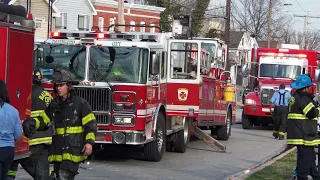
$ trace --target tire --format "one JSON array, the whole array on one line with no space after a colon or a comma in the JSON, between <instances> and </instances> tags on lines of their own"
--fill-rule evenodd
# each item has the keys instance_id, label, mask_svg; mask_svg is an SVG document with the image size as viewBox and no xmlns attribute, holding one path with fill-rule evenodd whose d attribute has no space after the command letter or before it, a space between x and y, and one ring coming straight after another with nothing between
<instances>
[{"instance_id":1,"label":"tire","mask_svg":"<svg viewBox=\"0 0 320 180\"><path fill-rule=\"evenodd\" d=\"M220 140L226 140L224 141L228 140L231 135L231 130L232 120L232 116L230 111L228 111L226 119L226 125L221 126L217 131L217 139Z\"/></svg>"},{"instance_id":2,"label":"tire","mask_svg":"<svg viewBox=\"0 0 320 180\"><path fill-rule=\"evenodd\" d=\"M187 145L190 139L190 119L189 121L186 117L184 123L184 129L180 131L177 133L177 137L173 144L174 150L175 152L184 153L186 151Z\"/></svg>"},{"instance_id":3,"label":"tire","mask_svg":"<svg viewBox=\"0 0 320 180\"><path fill-rule=\"evenodd\" d=\"M166 140L165 121L164 115L161 113L159 113L155 131L154 135L155 139L155 140L147 144L145 144L144 149L144 159L148 161L153 161L157 162L161 160L165 149ZM159 146L158 147L158 142L162 144ZM162 137L162 141L161 139Z\"/></svg>"},{"instance_id":4,"label":"tire","mask_svg":"<svg viewBox=\"0 0 320 180\"><path fill-rule=\"evenodd\" d=\"M250 116L245 115L242 111L242 125L243 129L252 129L253 128L253 124L251 120Z\"/></svg>"}]
</instances>

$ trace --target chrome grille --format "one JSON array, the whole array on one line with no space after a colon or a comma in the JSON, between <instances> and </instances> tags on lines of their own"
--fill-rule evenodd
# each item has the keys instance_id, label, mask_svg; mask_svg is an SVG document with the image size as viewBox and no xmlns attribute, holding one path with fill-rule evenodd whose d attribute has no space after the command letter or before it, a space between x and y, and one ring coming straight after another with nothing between
<instances>
[{"instance_id":1,"label":"chrome grille","mask_svg":"<svg viewBox=\"0 0 320 180\"><path fill-rule=\"evenodd\" d=\"M270 100L272 97L275 91L274 89L262 89L261 92L261 105L268 105L270 104Z\"/></svg>"},{"instance_id":2,"label":"chrome grille","mask_svg":"<svg viewBox=\"0 0 320 180\"><path fill-rule=\"evenodd\" d=\"M109 89L105 88L93 88L77 87L76 90L79 96L87 100L91 106L92 110L95 111L109 111L110 103L108 100L110 99L109 96Z\"/></svg>"},{"instance_id":3,"label":"chrome grille","mask_svg":"<svg viewBox=\"0 0 320 180\"><path fill-rule=\"evenodd\" d=\"M101 88L83 87L75 87L76 90L78 95L88 101L88 102L91 107L91 108L95 115L98 124L102 125L106 125L110 124L110 114L109 116L110 108L110 93L109 88Z\"/></svg>"}]
</instances>

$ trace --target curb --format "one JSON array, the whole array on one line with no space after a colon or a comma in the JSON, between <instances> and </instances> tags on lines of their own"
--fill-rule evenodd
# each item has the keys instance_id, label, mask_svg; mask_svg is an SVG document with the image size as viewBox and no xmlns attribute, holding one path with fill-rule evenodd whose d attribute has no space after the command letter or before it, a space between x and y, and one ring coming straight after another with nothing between
<instances>
[{"instance_id":1,"label":"curb","mask_svg":"<svg viewBox=\"0 0 320 180\"><path fill-rule=\"evenodd\" d=\"M248 169L233 175L227 178L227 180L244 180L251 175L263 169L268 166L269 166L278 160L282 158L289 153L295 150L296 148L297 147L290 148L292 149L287 150L287 144L285 144L281 149L272 155L266 158L260 162Z\"/></svg>"}]
</instances>

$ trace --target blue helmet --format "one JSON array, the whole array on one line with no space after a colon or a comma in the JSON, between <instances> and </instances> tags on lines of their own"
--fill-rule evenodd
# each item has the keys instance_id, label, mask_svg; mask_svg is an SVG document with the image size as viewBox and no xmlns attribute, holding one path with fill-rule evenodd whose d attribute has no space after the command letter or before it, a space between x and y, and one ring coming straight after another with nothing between
<instances>
[{"instance_id":1,"label":"blue helmet","mask_svg":"<svg viewBox=\"0 0 320 180\"><path fill-rule=\"evenodd\" d=\"M305 74L303 74L301 75L298 77L297 77L296 81L291 83L290 86L295 89L302 89L306 87L311 86L313 83L311 78L309 78L311 77Z\"/></svg>"}]
</instances>

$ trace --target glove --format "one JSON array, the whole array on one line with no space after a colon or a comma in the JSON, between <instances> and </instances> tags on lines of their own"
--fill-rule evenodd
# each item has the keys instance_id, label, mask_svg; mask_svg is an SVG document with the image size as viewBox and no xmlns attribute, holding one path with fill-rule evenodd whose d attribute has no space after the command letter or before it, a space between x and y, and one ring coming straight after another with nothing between
<instances>
[{"instance_id":1,"label":"glove","mask_svg":"<svg viewBox=\"0 0 320 180\"><path fill-rule=\"evenodd\" d=\"M37 129L36 126L36 121L32 118L28 118L25 120L24 121L22 125L23 127L23 131L26 137L28 138L32 137L34 133L35 133Z\"/></svg>"}]
</instances>

